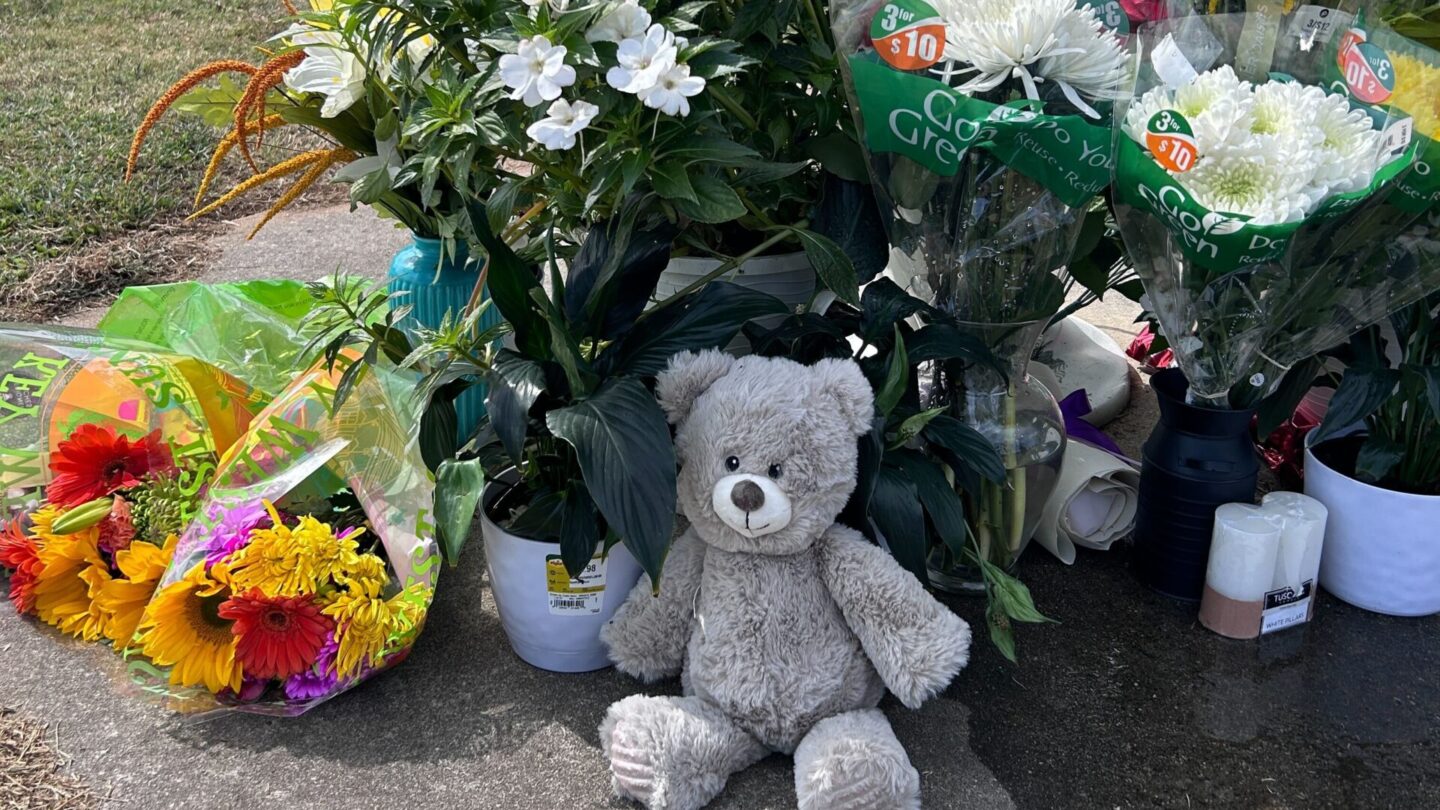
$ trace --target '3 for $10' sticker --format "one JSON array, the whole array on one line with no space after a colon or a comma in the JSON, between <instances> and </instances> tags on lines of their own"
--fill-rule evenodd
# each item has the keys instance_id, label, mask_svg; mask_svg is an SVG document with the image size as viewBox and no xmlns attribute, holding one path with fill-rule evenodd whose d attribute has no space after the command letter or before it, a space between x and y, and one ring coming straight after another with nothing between
<instances>
[{"instance_id":1,"label":"'3 for $10' sticker","mask_svg":"<svg viewBox=\"0 0 1440 810\"><path fill-rule=\"evenodd\" d=\"M944 22L935 9L922 0L895 0L880 5L871 21L870 36L877 53L892 67L905 71L921 70L939 62L943 56L946 40L946 30Z\"/></svg>"},{"instance_id":2,"label":"'3 for $10' sticker","mask_svg":"<svg viewBox=\"0 0 1440 810\"><path fill-rule=\"evenodd\" d=\"M1198 151L1192 128L1184 116L1174 110L1162 110L1151 117L1145 130L1145 145L1159 165L1173 173L1184 173L1192 169L1198 156Z\"/></svg>"}]
</instances>

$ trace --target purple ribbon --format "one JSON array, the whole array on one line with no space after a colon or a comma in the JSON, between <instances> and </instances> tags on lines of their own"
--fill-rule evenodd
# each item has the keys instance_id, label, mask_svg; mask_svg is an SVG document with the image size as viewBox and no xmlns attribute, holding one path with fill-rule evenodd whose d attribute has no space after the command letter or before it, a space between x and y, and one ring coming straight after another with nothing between
<instances>
[{"instance_id":1,"label":"purple ribbon","mask_svg":"<svg viewBox=\"0 0 1440 810\"><path fill-rule=\"evenodd\" d=\"M1085 389L1077 389L1058 403L1063 416L1066 431L1069 436L1093 445L1123 459L1125 455L1119 446L1109 437L1095 426L1087 422L1082 418L1093 411Z\"/></svg>"}]
</instances>

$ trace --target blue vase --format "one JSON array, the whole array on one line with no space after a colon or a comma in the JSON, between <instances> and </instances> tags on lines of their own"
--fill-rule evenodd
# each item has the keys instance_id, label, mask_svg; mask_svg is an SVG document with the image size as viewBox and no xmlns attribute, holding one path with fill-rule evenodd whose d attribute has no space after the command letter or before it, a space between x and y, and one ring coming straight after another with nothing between
<instances>
[{"instance_id":1,"label":"blue vase","mask_svg":"<svg viewBox=\"0 0 1440 810\"><path fill-rule=\"evenodd\" d=\"M412 243L399 250L393 258L388 275L388 290L391 295L402 294L392 302L395 307L409 305L413 309L397 324L413 338L416 326L438 329L448 313L457 319L468 302L476 284L479 264L469 261L468 246L463 242L457 243L456 255L442 260L442 241L413 235ZM485 386L478 384L467 389L456 402L459 439L463 442L475 429L485 413ZM501 315L492 307L480 320L479 328L483 330L500 322ZM488 290L482 293L482 300L488 299Z\"/></svg>"}]
</instances>

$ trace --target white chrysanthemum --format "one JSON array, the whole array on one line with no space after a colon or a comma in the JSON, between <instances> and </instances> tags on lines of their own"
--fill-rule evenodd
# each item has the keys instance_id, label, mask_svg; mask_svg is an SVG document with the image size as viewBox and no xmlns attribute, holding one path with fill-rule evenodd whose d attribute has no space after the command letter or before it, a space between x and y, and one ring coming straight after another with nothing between
<instances>
[{"instance_id":1,"label":"white chrysanthemum","mask_svg":"<svg viewBox=\"0 0 1440 810\"><path fill-rule=\"evenodd\" d=\"M1253 225L1266 225L1298 221L1309 212L1315 201L1305 193L1309 172L1297 169L1283 160L1276 160L1262 140L1252 137L1220 146L1196 162L1194 170L1176 176L1199 204L1212 211L1247 216Z\"/></svg>"},{"instance_id":2,"label":"white chrysanthemum","mask_svg":"<svg viewBox=\"0 0 1440 810\"><path fill-rule=\"evenodd\" d=\"M1312 184L1321 195L1354 191L1367 186L1376 172L1382 134L1374 128L1372 120L1362 111L1353 109L1343 96L1326 94L1317 104L1314 113L1314 124L1323 137L1318 150L1320 155Z\"/></svg>"},{"instance_id":3,"label":"white chrysanthemum","mask_svg":"<svg viewBox=\"0 0 1440 810\"><path fill-rule=\"evenodd\" d=\"M967 93L991 90L1010 78L1020 79L1029 97L1038 98L1037 83L1049 81L1057 85L1072 104L1094 117L1099 117L1086 101L1115 98L1127 61L1119 39L1101 23L1092 7L1080 7L1072 0L934 0L934 5L946 24L945 58L972 67L960 72L978 74L957 89Z\"/></svg>"},{"instance_id":4,"label":"white chrysanthemum","mask_svg":"<svg viewBox=\"0 0 1440 810\"><path fill-rule=\"evenodd\" d=\"M1199 154L1203 154L1228 142L1236 132L1248 136L1252 121L1253 96L1252 85L1239 79L1228 65L1201 75L1190 84L1173 91L1164 86L1158 86L1147 92L1127 110L1123 129L1135 140L1143 144L1146 126L1153 116L1163 110L1177 111L1190 124Z\"/></svg>"}]
</instances>

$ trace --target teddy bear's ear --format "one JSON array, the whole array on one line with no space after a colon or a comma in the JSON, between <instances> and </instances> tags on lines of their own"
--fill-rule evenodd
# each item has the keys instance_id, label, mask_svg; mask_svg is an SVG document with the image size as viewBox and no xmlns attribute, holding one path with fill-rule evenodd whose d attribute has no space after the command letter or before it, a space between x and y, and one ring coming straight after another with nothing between
<instances>
[{"instance_id":1,"label":"teddy bear's ear","mask_svg":"<svg viewBox=\"0 0 1440 810\"><path fill-rule=\"evenodd\" d=\"M871 431L874 415L874 396L870 383L853 360L823 359L811 367L814 378L814 389L817 393L834 399L842 416L850 429L857 437Z\"/></svg>"},{"instance_id":2,"label":"teddy bear's ear","mask_svg":"<svg viewBox=\"0 0 1440 810\"><path fill-rule=\"evenodd\" d=\"M716 381L727 374L735 362L733 357L718 350L711 349L701 352L680 352L670 359L667 369L657 376L657 396L671 424L677 424L688 416L695 401Z\"/></svg>"}]
</instances>

